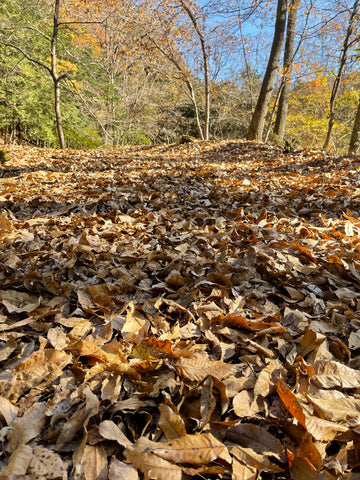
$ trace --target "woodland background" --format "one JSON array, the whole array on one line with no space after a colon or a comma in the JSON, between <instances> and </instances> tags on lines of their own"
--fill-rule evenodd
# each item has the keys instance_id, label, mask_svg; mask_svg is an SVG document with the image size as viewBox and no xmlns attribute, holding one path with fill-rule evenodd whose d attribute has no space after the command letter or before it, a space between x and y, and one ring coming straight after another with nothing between
<instances>
[{"instance_id":1,"label":"woodland background","mask_svg":"<svg viewBox=\"0 0 360 480\"><path fill-rule=\"evenodd\" d=\"M105 2L97 0L3 0L0 5L0 133L5 143L30 143L37 146L83 148L132 144L158 144L178 141L183 134L205 139L247 138L281 143L284 139L295 148L324 148L334 154L347 153L352 132L354 141L349 153L356 153L358 132L354 132L354 122L358 108L360 83L358 52L358 0L344 1L302 0L280 1L170 0L109 0ZM251 136L249 128L264 76L269 66L279 28L278 53L285 52L272 66L273 84L267 89L273 93L265 102L265 123L261 132ZM286 133L279 132L276 127L279 98L286 83L289 91ZM291 46L290 30L294 34ZM289 25L292 15L294 26Z\"/></svg>"}]
</instances>

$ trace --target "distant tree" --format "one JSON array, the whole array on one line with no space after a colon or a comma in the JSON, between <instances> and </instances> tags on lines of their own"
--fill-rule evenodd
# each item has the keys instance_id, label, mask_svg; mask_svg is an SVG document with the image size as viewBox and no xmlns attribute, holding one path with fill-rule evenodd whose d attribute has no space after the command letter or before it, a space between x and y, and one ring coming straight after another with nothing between
<instances>
[{"instance_id":1,"label":"distant tree","mask_svg":"<svg viewBox=\"0 0 360 480\"><path fill-rule=\"evenodd\" d=\"M278 0L274 35L270 54L257 103L255 107L247 134L247 140L262 140L262 137L267 113L276 76L279 66L279 62L283 46L286 26L287 6L287 0Z\"/></svg>"},{"instance_id":2,"label":"distant tree","mask_svg":"<svg viewBox=\"0 0 360 480\"><path fill-rule=\"evenodd\" d=\"M201 48L203 68L204 82L204 117L203 138L208 141L209 135L210 107L210 81L209 52L209 48L206 43L205 36L204 32L200 25L200 23L194 11L190 7L191 3L187 4L185 0L180 0L180 4L182 8L186 13L189 18L194 29L196 33Z\"/></svg>"},{"instance_id":3,"label":"distant tree","mask_svg":"<svg viewBox=\"0 0 360 480\"><path fill-rule=\"evenodd\" d=\"M350 155L355 155L357 152L360 142L360 99L358 105L358 106L355 117L352 130L349 146L348 153Z\"/></svg>"},{"instance_id":4,"label":"distant tree","mask_svg":"<svg viewBox=\"0 0 360 480\"><path fill-rule=\"evenodd\" d=\"M138 22L142 27L148 39L167 61L172 71L169 71L169 80L171 77L188 97L192 104L198 135L202 139L208 139L209 135L210 109L210 49L205 28L206 17L202 10L197 2L187 0L151 1L146 0L143 5L144 11L148 11L146 16L142 11L138 17ZM203 81L198 81L200 74Z\"/></svg>"},{"instance_id":5,"label":"distant tree","mask_svg":"<svg viewBox=\"0 0 360 480\"><path fill-rule=\"evenodd\" d=\"M63 79L67 76L67 72L58 73L57 62L58 64L57 54L58 38L59 28L61 24L59 18L60 0L54 0L53 7L53 19L52 32L49 36L47 32L42 31L37 27L33 27L30 22L26 28L36 31L39 35L49 43L50 49L50 66L43 60L34 56L30 49L34 47L29 44L25 46L20 46L15 42L13 42L8 38L0 40L5 46L13 49L20 53L26 59L34 65L39 67L47 71L52 79L54 92L54 109L56 126L60 148L65 148L65 140L62 121L61 106L61 91L60 84Z\"/></svg>"},{"instance_id":6,"label":"distant tree","mask_svg":"<svg viewBox=\"0 0 360 480\"><path fill-rule=\"evenodd\" d=\"M283 71L282 81L280 87L281 89L274 128L274 133L281 141L284 137L287 115L290 90L290 79L294 57L294 50L297 16L297 12L299 4L299 0L290 0L287 24L285 46L284 50Z\"/></svg>"},{"instance_id":7,"label":"distant tree","mask_svg":"<svg viewBox=\"0 0 360 480\"><path fill-rule=\"evenodd\" d=\"M329 107L329 114L328 127L325 141L323 147L324 151L328 149L335 120L335 110L337 97L345 66L347 62L350 49L354 47L359 41L359 36L353 34L355 33L358 20L359 6L360 0L355 0L350 11L349 19L344 40L341 49L339 64L336 76L333 83L332 88Z\"/></svg>"}]
</instances>

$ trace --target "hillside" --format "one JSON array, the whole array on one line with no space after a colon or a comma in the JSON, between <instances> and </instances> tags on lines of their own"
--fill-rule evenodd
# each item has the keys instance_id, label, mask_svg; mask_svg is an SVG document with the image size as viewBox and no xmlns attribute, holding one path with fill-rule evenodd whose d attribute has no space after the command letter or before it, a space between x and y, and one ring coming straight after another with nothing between
<instances>
[{"instance_id":1,"label":"hillside","mask_svg":"<svg viewBox=\"0 0 360 480\"><path fill-rule=\"evenodd\" d=\"M0 478L49 479L220 479L360 479L360 186L360 158L325 158L322 152L309 151L287 154L275 146L241 141L223 141L103 150L78 151L9 147L12 161L0 168L0 342L0 410L2 446Z\"/></svg>"}]
</instances>

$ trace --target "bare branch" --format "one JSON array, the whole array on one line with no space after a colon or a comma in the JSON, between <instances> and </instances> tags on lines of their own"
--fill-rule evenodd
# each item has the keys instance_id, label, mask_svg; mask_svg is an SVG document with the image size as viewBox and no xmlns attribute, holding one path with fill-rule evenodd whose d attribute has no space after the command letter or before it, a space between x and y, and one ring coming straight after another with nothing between
<instances>
[{"instance_id":1,"label":"bare branch","mask_svg":"<svg viewBox=\"0 0 360 480\"><path fill-rule=\"evenodd\" d=\"M33 58L25 52L19 47L15 45L3 42L0 42L1 43L5 46L16 50L20 53L33 64L43 68L47 70L50 75L52 75L52 72L50 67L43 63Z\"/></svg>"}]
</instances>

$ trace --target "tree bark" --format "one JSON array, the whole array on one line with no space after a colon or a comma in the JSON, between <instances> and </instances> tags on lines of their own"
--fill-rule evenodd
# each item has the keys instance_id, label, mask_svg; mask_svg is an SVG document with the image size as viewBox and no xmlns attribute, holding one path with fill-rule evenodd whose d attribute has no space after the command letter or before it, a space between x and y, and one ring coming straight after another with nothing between
<instances>
[{"instance_id":1,"label":"tree bark","mask_svg":"<svg viewBox=\"0 0 360 480\"><path fill-rule=\"evenodd\" d=\"M358 105L358 106L356 114L354 121L351 137L349 147L348 154L351 155L355 155L359 146L360 138L360 99Z\"/></svg>"},{"instance_id":2,"label":"tree bark","mask_svg":"<svg viewBox=\"0 0 360 480\"><path fill-rule=\"evenodd\" d=\"M299 1L297 0L291 0L289 9L286 34L283 65L284 69L282 86L279 101L274 128L274 132L281 141L284 136L288 110L288 105L290 90L290 76L294 53L295 35L297 16L297 12Z\"/></svg>"},{"instance_id":3,"label":"tree bark","mask_svg":"<svg viewBox=\"0 0 360 480\"><path fill-rule=\"evenodd\" d=\"M183 0L180 0L180 3L190 19L198 36L200 42L203 60L204 76L204 120L203 135L205 140L209 140L210 109L210 89L209 66L209 61L208 50L205 41L204 34L200 28L199 24L194 15L190 9Z\"/></svg>"},{"instance_id":4,"label":"tree bark","mask_svg":"<svg viewBox=\"0 0 360 480\"><path fill-rule=\"evenodd\" d=\"M265 124L265 120L269 105L277 71L279 66L279 62L282 50L284 40L286 24L287 4L287 0L278 0L277 7L277 11L274 35L270 56L258 99L247 134L247 140L257 140L261 141Z\"/></svg>"},{"instance_id":5,"label":"tree bark","mask_svg":"<svg viewBox=\"0 0 360 480\"><path fill-rule=\"evenodd\" d=\"M53 25L53 32L51 40L51 74L54 86L54 102L56 123L59 145L62 149L66 147L64 134L63 130L61 110L61 95L60 82L65 76L65 74L59 75L57 73L57 61L56 54L58 34L59 24L59 12L60 0L55 0L54 10Z\"/></svg>"},{"instance_id":6,"label":"tree bark","mask_svg":"<svg viewBox=\"0 0 360 480\"><path fill-rule=\"evenodd\" d=\"M359 40L357 39L351 40L351 35L353 34L355 21L358 14L359 0L355 0L351 12L348 26L341 52L340 61L338 71L332 87L330 102L329 115L328 127L325 141L323 147L324 150L327 150L329 146L332 131L335 120L335 109L338 92L341 81L344 68L346 64L349 49Z\"/></svg>"}]
</instances>

